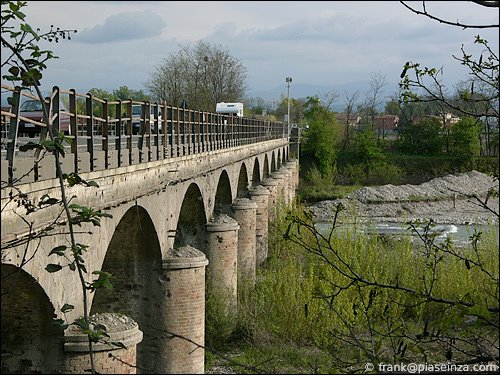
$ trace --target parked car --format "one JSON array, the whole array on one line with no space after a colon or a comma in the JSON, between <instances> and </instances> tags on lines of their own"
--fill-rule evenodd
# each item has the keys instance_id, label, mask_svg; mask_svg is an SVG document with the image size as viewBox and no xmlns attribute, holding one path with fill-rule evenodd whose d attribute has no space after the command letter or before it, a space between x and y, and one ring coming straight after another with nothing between
<instances>
[{"instance_id":1,"label":"parked car","mask_svg":"<svg viewBox=\"0 0 500 375\"><path fill-rule=\"evenodd\" d=\"M141 120L142 106L140 105L134 105L132 108L132 134L139 134L141 124ZM149 107L151 108L150 122L151 126L151 131L152 133L156 133L156 129L154 127L154 116L153 107ZM160 129L160 133L162 132L161 115L160 110L158 113L158 117Z\"/></svg>"},{"instance_id":2,"label":"parked car","mask_svg":"<svg viewBox=\"0 0 500 375\"><path fill-rule=\"evenodd\" d=\"M30 99L23 102L20 107L20 116L38 122L43 122L43 114L42 103L38 100ZM33 137L41 132L41 126L31 123L21 119L19 122L18 134L27 134L31 137ZM67 114L61 112L60 127L60 131L62 131L66 134L70 134L70 116ZM67 111L63 104L60 102L60 111Z\"/></svg>"}]
</instances>

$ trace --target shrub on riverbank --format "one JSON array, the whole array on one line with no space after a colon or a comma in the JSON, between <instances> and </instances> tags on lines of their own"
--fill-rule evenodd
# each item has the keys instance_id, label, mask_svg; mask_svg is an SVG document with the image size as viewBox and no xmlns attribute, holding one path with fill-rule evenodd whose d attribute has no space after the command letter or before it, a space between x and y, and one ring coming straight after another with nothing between
<instances>
[{"instance_id":1,"label":"shrub on riverbank","mask_svg":"<svg viewBox=\"0 0 500 375\"><path fill-rule=\"evenodd\" d=\"M472 360L478 357L498 355L498 252L496 240L485 233L467 249L458 249L450 244L436 245L430 236L423 236L428 241L418 247L408 238L398 240L363 234L356 229L344 230L340 227L322 237L316 230L302 208L298 207L287 215L280 213L270 228L269 260L258 271L256 287L240 297L236 341L244 353L252 353L249 357L241 356L241 360L253 358L252 366L261 363L259 369L273 372L278 368L287 368L293 373L310 373L314 367L318 373L361 371L366 363L388 363L411 362L422 363Z\"/></svg>"}]
</instances>

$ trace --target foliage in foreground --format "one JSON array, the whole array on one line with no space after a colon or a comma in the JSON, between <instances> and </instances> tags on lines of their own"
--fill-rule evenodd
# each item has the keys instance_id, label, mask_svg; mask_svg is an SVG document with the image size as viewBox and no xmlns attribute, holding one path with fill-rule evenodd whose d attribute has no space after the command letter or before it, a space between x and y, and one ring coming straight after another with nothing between
<instances>
[{"instance_id":1,"label":"foliage in foreground","mask_svg":"<svg viewBox=\"0 0 500 375\"><path fill-rule=\"evenodd\" d=\"M236 359L267 372L281 372L285 369L294 373L364 372L366 363L461 363L498 362L498 272L499 266L497 244L494 233L474 233L468 248L458 248L450 242L437 243L431 231L432 223L428 223L419 229L420 240L414 242L409 234L397 240L363 234L357 225L349 228L342 224L342 212L338 212L336 225L332 231L325 233L318 231L301 207L286 214L281 213L271 228L270 254L266 265L258 270L256 288L240 295L238 321L232 344L244 352Z\"/></svg>"}]
</instances>

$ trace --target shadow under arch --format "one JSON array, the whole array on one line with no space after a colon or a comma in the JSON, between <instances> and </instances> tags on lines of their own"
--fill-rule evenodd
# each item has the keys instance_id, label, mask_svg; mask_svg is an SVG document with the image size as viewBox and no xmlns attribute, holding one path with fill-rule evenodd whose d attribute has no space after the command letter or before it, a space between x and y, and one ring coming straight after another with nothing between
<instances>
[{"instance_id":1,"label":"shadow under arch","mask_svg":"<svg viewBox=\"0 0 500 375\"><path fill-rule=\"evenodd\" d=\"M271 173L276 171L277 170L276 166L275 153L273 150L272 154L271 161L270 171Z\"/></svg>"},{"instance_id":2,"label":"shadow under arch","mask_svg":"<svg viewBox=\"0 0 500 375\"><path fill-rule=\"evenodd\" d=\"M214 217L218 214L230 214L231 212L232 199L231 188L229 177L227 171L223 170L220 176L215 197L214 212Z\"/></svg>"},{"instance_id":3,"label":"shadow under arch","mask_svg":"<svg viewBox=\"0 0 500 375\"><path fill-rule=\"evenodd\" d=\"M98 313L122 313L134 319L143 333L143 341L137 344L137 355L136 364L138 373L157 373L163 369L157 360L161 342L168 339L164 319L158 319L163 313L162 301L165 297L165 291L161 282L163 275L161 249L153 223L147 211L143 207L135 205L126 212L115 229L106 254L101 270L112 274L112 289L100 288L96 290L90 311L91 315Z\"/></svg>"},{"instance_id":4,"label":"shadow under arch","mask_svg":"<svg viewBox=\"0 0 500 375\"><path fill-rule=\"evenodd\" d=\"M58 367L64 359L64 330L54 322L56 316L54 307L43 289L33 277L23 270L13 265L1 264L1 373L58 373Z\"/></svg>"},{"instance_id":5,"label":"shadow under arch","mask_svg":"<svg viewBox=\"0 0 500 375\"><path fill-rule=\"evenodd\" d=\"M252 174L252 187L255 187L259 185L261 181L260 172L260 166L258 158L255 158L254 166Z\"/></svg>"},{"instance_id":6,"label":"shadow under arch","mask_svg":"<svg viewBox=\"0 0 500 375\"><path fill-rule=\"evenodd\" d=\"M262 176L262 180L270 177L269 166L269 160L267 154L265 154L264 161L263 171Z\"/></svg>"},{"instance_id":7,"label":"shadow under arch","mask_svg":"<svg viewBox=\"0 0 500 375\"><path fill-rule=\"evenodd\" d=\"M206 236L206 214L202 195L198 186L194 183L192 183L187 190L183 200L177 224L176 233L174 243L174 248L178 248L186 245L190 245L206 254L205 246Z\"/></svg>"},{"instance_id":8,"label":"shadow under arch","mask_svg":"<svg viewBox=\"0 0 500 375\"><path fill-rule=\"evenodd\" d=\"M238 179L237 192L237 196L240 197L248 197L248 184L249 186L248 179L248 174L247 169L245 163L242 163L240 170Z\"/></svg>"},{"instance_id":9,"label":"shadow under arch","mask_svg":"<svg viewBox=\"0 0 500 375\"><path fill-rule=\"evenodd\" d=\"M276 166L278 170L280 168L282 163L281 154L281 149L278 149L277 153L277 157Z\"/></svg>"}]
</instances>

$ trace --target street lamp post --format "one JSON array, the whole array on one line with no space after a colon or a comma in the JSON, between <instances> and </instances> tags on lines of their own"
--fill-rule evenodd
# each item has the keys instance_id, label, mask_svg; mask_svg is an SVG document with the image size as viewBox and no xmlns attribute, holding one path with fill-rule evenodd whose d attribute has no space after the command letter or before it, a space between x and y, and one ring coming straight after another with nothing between
<instances>
[{"instance_id":1,"label":"street lamp post","mask_svg":"<svg viewBox=\"0 0 500 375\"><path fill-rule=\"evenodd\" d=\"M290 83L292 82L292 78L290 77L286 77L286 81L288 89L288 97L287 101L288 109L287 119L288 135L290 135L290 96Z\"/></svg>"}]
</instances>

